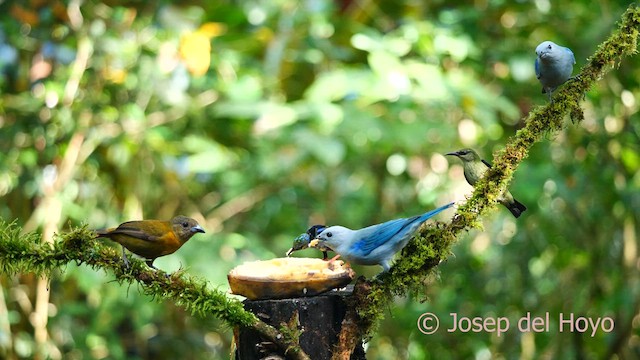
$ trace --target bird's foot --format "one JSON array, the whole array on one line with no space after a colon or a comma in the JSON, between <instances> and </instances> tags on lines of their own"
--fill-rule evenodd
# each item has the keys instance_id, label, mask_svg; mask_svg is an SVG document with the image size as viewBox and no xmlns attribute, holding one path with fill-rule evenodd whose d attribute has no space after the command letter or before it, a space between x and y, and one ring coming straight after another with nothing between
<instances>
[{"instance_id":1,"label":"bird's foot","mask_svg":"<svg viewBox=\"0 0 640 360\"><path fill-rule=\"evenodd\" d=\"M122 246L122 257L125 268L128 270L130 269L130 264L128 258L127 258L124 246Z\"/></svg>"},{"instance_id":2,"label":"bird's foot","mask_svg":"<svg viewBox=\"0 0 640 360\"><path fill-rule=\"evenodd\" d=\"M147 266L154 270L154 271L158 272L162 272L163 271L159 269L153 265L153 261L156 259L150 259L145 262ZM172 276L168 273L164 273L164 275L167 279L168 278Z\"/></svg>"},{"instance_id":3,"label":"bird's foot","mask_svg":"<svg viewBox=\"0 0 640 360\"><path fill-rule=\"evenodd\" d=\"M167 273L160 269L159 269L152 264L153 260L149 260L145 262L149 268L153 269L157 274L162 273L163 273L164 277L168 279L172 277L173 274ZM177 270L176 273L180 271L182 270Z\"/></svg>"}]
</instances>

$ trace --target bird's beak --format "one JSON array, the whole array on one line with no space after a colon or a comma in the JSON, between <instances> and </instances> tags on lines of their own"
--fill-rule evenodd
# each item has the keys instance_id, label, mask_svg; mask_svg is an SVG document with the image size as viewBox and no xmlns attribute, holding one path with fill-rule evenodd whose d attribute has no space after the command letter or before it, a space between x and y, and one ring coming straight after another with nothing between
<instances>
[{"instance_id":1,"label":"bird's beak","mask_svg":"<svg viewBox=\"0 0 640 360\"><path fill-rule=\"evenodd\" d=\"M444 154L447 156L457 156L455 157L459 156L458 152L451 152L449 153Z\"/></svg>"},{"instance_id":2,"label":"bird's beak","mask_svg":"<svg viewBox=\"0 0 640 360\"><path fill-rule=\"evenodd\" d=\"M295 249L291 248L286 252L286 256L289 257L290 257L290 255L295 251L293 250Z\"/></svg>"},{"instance_id":3,"label":"bird's beak","mask_svg":"<svg viewBox=\"0 0 640 360\"><path fill-rule=\"evenodd\" d=\"M313 240L309 243L309 247L315 247L319 244L320 240L319 239L315 239Z\"/></svg>"},{"instance_id":4,"label":"bird's beak","mask_svg":"<svg viewBox=\"0 0 640 360\"><path fill-rule=\"evenodd\" d=\"M200 232L201 233L205 233L204 229L199 225L197 225L191 228L191 232L194 233Z\"/></svg>"}]
</instances>

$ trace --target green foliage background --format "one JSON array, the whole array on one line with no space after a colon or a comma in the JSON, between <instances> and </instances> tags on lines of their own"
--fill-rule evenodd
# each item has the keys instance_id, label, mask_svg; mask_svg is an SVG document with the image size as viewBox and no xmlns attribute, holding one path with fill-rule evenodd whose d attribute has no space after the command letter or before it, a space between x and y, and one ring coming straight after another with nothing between
<instances>
[{"instance_id":1,"label":"green foliage background","mask_svg":"<svg viewBox=\"0 0 640 360\"><path fill-rule=\"evenodd\" d=\"M522 117L533 107L547 104L533 71L534 49L544 39L572 47L579 68L609 34L628 2L443 2L305 1L280 0L241 2L221 1L180 3L42 1L0 2L0 216L33 231L86 223L95 229L138 218L169 218L179 213L194 217L207 229L174 254L154 263L166 271L184 270L225 289L227 272L241 262L282 256L295 236L314 223L339 224L356 228L402 216L413 215L470 194L459 163L442 155L462 147L475 147L487 158L520 126ZM640 200L640 124L638 120L640 60L633 56L604 78L584 98L585 121L538 145L516 175L510 190L530 209L517 221L503 208L485 219L485 230L468 233L417 299L398 299L367 348L369 359L476 358L630 358L640 355L638 256ZM1 277L3 296L0 302L0 355L11 358L32 358L38 351L50 358L228 358L232 331L212 318L196 318L170 303L156 303L135 289L118 286L109 275L72 264L51 279L47 346L37 349L33 316L38 289L34 276ZM514 324L522 315L551 316L550 332L522 333L513 328L506 334L447 332L451 312L470 317L507 316ZM614 318L615 331L584 334L558 331L558 314ZM439 315L443 329L426 337L415 327L419 315L428 311ZM379 268L355 267L359 274L374 275ZM298 256L320 256L311 249Z\"/></svg>"}]
</instances>

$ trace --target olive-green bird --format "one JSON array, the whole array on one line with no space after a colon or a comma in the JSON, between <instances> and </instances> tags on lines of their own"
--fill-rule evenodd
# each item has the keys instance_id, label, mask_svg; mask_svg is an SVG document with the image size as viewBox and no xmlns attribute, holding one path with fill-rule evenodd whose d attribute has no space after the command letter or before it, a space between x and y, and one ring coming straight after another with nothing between
<instances>
[{"instance_id":1,"label":"olive-green bird","mask_svg":"<svg viewBox=\"0 0 640 360\"><path fill-rule=\"evenodd\" d=\"M108 238L122 245L123 261L128 268L129 264L124 248L148 260L145 263L150 267L155 269L152 262L157 258L166 255L174 253L195 234L205 232L195 219L180 215L175 217L169 221L153 220L131 221L120 224L119 227L100 230L96 230L98 237L103 237Z\"/></svg>"},{"instance_id":2,"label":"olive-green bird","mask_svg":"<svg viewBox=\"0 0 640 360\"><path fill-rule=\"evenodd\" d=\"M474 150L467 148L455 152L447 153L448 156L455 156L462 160L465 178L470 185L474 186L476 182L480 179L489 168L491 168L491 164L481 158ZM527 209L526 206L516 200L507 189L497 201L503 205L517 218Z\"/></svg>"}]
</instances>

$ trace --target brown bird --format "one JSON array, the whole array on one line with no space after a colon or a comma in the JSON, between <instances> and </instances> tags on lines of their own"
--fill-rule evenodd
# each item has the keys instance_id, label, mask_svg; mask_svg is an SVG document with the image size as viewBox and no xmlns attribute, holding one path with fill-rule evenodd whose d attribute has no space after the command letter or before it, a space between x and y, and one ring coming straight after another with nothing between
<instances>
[{"instance_id":1,"label":"brown bird","mask_svg":"<svg viewBox=\"0 0 640 360\"><path fill-rule=\"evenodd\" d=\"M196 220L181 215L175 217L169 221L153 220L131 221L120 224L119 227L100 230L95 231L99 237L103 237L108 238L122 245L123 259L126 267L130 266L124 248L146 259L146 264L150 267L156 269L153 265L153 261L159 257L174 253L196 233L206 233Z\"/></svg>"}]
</instances>

